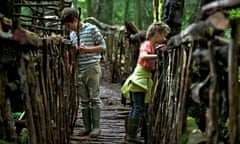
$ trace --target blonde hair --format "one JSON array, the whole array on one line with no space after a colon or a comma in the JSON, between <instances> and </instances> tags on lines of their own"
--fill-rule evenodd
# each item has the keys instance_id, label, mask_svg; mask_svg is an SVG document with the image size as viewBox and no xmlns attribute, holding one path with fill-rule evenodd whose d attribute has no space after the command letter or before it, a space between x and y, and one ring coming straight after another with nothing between
<instances>
[{"instance_id":1,"label":"blonde hair","mask_svg":"<svg viewBox=\"0 0 240 144\"><path fill-rule=\"evenodd\" d=\"M155 22L151 24L148 28L146 35L146 39L148 40L157 32L161 34L161 33L166 35L170 33L170 27L166 24L162 22Z\"/></svg>"}]
</instances>

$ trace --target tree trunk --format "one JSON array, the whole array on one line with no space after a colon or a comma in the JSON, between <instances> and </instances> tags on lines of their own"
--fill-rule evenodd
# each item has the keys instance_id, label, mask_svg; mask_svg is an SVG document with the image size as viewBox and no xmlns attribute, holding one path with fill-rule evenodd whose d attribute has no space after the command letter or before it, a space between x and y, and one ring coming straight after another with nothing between
<instances>
[{"instance_id":1,"label":"tree trunk","mask_svg":"<svg viewBox=\"0 0 240 144\"><path fill-rule=\"evenodd\" d=\"M114 4L113 0L104 0L100 3L99 4L99 8L98 12L99 20L110 25L112 25L113 19L112 21L113 15L113 8L114 8L113 4Z\"/></svg>"},{"instance_id":2,"label":"tree trunk","mask_svg":"<svg viewBox=\"0 0 240 144\"><path fill-rule=\"evenodd\" d=\"M146 30L150 24L154 21L153 10L153 5L150 1L149 3L149 0L143 0L141 11L143 12L141 16L142 30Z\"/></svg>"},{"instance_id":3,"label":"tree trunk","mask_svg":"<svg viewBox=\"0 0 240 144\"><path fill-rule=\"evenodd\" d=\"M236 144L240 143L240 122L239 115L240 111L239 107L240 103L239 98L239 91L238 72L238 65L239 67L238 61L239 43L240 39L239 35L240 31L240 20L238 19L233 21L232 34L232 38L229 50L229 74L228 78L229 84L229 88L228 86L229 92L228 94L229 98L229 103L230 107L229 111L230 117L230 140L231 144Z\"/></svg>"},{"instance_id":4,"label":"tree trunk","mask_svg":"<svg viewBox=\"0 0 240 144\"><path fill-rule=\"evenodd\" d=\"M93 9L92 7L94 3L93 0L86 0L87 16L88 17L90 17L94 15L94 11L96 8Z\"/></svg>"},{"instance_id":5,"label":"tree trunk","mask_svg":"<svg viewBox=\"0 0 240 144\"><path fill-rule=\"evenodd\" d=\"M153 0L153 12L154 20L158 21L162 18L160 18L159 9L159 5L160 1L158 0Z\"/></svg>"},{"instance_id":6,"label":"tree trunk","mask_svg":"<svg viewBox=\"0 0 240 144\"><path fill-rule=\"evenodd\" d=\"M184 0L167 0L164 5L163 12L163 16L162 18L163 22L167 23L170 27L171 28L171 32L169 36L174 35L180 32L181 30L182 22L183 12Z\"/></svg>"},{"instance_id":7,"label":"tree trunk","mask_svg":"<svg viewBox=\"0 0 240 144\"><path fill-rule=\"evenodd\" d=\"M128 16L129 8L129 6L130 0L127 0L126 3L124 11L124 20L126 20Z\"/></svg>"},{"instance_id":8,"label":"tree trunk","mask_svg":"<svg viewBox=\"0 0 240 144\"><path fill-rule=\"evenodd\" d=\"M139 29L142 29L142 22L141 24L142 16L141 18L142 14L142 1L135 1L135 22Z\"/></svg>"}]
</instances>

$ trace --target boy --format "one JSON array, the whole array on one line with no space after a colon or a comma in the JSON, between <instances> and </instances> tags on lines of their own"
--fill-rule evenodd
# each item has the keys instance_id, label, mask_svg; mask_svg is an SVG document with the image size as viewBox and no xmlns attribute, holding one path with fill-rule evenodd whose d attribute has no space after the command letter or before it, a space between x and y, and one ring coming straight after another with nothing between
<instances>
[{"instance_id":1,"label":"boy","mask_svg":"<svg viewBox=\"0 0 240 144\"><path fill-rule=\"evenodd\" d=\"M101 73L100 61L101 59L101 52L106 49L106 45L102 35L99 30L95 25L88 23L83 23L79 18L77 11L72 8L64 8L61 13L61 20L68 29L71 30L70 37L71 40L76 47L76 51L78 54L78 78L80 101L80 105L82 113L83 121L83 128L78 135L82 136L86 135L90 135L90 137L96 137L100 135L100 124L99 126L100 118L101 105L100 94L100 87L99 85ZM79 43L78 40L78 35L80 35ZM80 43L80 45L76 44Z\"/></svg>"}]
</instances>

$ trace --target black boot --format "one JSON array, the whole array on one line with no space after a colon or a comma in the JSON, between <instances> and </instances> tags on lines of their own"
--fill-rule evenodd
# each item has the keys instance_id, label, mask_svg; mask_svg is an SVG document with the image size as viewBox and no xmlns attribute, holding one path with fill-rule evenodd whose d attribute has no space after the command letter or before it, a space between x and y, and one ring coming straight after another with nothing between
<instances>
[{"instance_id":1,"label":"black boot","mask_svg":"<svg viewBox=\"0 0 240 144\"><path fill-rule=\"evenodd\" d=\"M130 142L130 143L132 142L136 144L143 144L143 140L142 142L141 140L138 136L137 138L137 133L139 125L139 119L133 118L128 118L127 129L126 139L126 143Z\"/></svg>"},{"instance_id":2,"label":"black boot","mask_svg":"<svg viewBox=\"0 0 240 144\"><path fill-rule=\"evenodd\" d=\"M129 116L126 116L125 119L124 123L125 125L125 132L127 135L128 127L128 120ZM125 140L127 138L126 134L125 136Z\"/></svg>"}]
</instances>

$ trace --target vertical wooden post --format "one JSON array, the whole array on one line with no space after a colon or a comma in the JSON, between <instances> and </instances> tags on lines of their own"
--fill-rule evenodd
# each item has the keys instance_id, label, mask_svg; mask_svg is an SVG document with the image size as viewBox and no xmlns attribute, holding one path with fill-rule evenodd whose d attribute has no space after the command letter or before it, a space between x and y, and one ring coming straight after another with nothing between
<instances>
[{"instance_id":1,"label":"vertical wooden post","mask_svg":"<svg viewBox=\"0 0 240 144\"><path fill-rule=\"evenodd\" d=\"M13 116L11 110L10 101L5 95L4 88L6 84L7 81L6 76L6 72L2 69L0 69L0 107L2 120L4 125L3 124L4 134L4 139L5 139L9 141L13 141L13 142L17 140L17 135L15 129L15 124Z\"/></svg>"},{"instance_id":2,"label":"vertical wooden post","mask_svg":"<svg viewBox=\"0 0 240 144\"><path fill-rule=\"evenodd\" d=\"M208 130L207 131L208 143L211 144L216 144L218 143L219 131L218 121L219 117L219 109L218 105L219 101L219 90L218 86L219 78L217 71L216 59L216 55L215 46L212 41L209 41L208 43L209 55L210 59L209 57L210 75L211 81L209 93L209 107L207 111L207 116L208 122L207 126Z\"/></svg>"},{"instance_id":3,"label":"vertical wooden post","mask_svg":"<svg viewBox=\"0 0 240 144\"><path fill-rule=\"evenodd\" d=\"M238 88L239 90L238 75L238 50L240 38L239 34L240 32L240 19L235 19L237 20L233 20L232 27L232 32L231 36L232 36L230 45L229 50L228 69L229 67L228 83L229 81L228 88L229 103L230 131L230 140L231 144L239 144L240 142L240 129L239 111L240 111L239 106L240 105L239 98L239 93Z\"/></svg>"},{"instance_id":4,"label":"vertical wooden post","mask_svg":"<svg viewBox=\"0 0 240 144\"><path fill-rule=\"evenodd\" d=\"M37 139L36 130L34 122L32 106L31 100L29 92L29 88L27 80L26 67L25 63L23 58L21 58L19 63L20 65L18 72L21 78L20 80L21 84L21 90L23 94L25 102L25 109L26 113L27 125L29 135L29 139L28 142L32 144L37 144Z\"/></svg>"}]
</instances>

